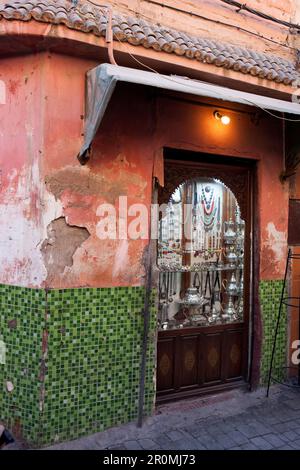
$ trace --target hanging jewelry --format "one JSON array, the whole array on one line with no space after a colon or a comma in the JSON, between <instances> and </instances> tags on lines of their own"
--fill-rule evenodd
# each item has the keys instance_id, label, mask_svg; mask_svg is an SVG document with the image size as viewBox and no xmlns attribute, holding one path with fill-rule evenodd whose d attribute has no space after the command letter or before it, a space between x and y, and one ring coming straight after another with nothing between
<instances>
[{"instance_id":1,"label":"hanging jewelry","mask_svg":"<svg viewBox=\"0 0 300 470\"><path fill-rule=\"evenodd\" d=\"M219 231L221 227L221 216L220 211L221 213L220 208L220 195L218 198L217 216L217 230Z\"/></svg>"},{"instance_id":2,"label":"hanging jewelry","mask_svg":"<svg viewBox=\"0 0 300 470\"><path fill-rule=\"evenodd\" d=\"M203 206L204 210L206 214L211 214L212 210L214 206L213 195L214 197L214 188L211 188L208 184L204 189L202 186L201 193L201 202ZM206 196L208 193L208 197Z\"/></svg>"},{"instance_id":3,"label":"hanging jewelry","mask_svg":"<svg viewBox=\"0 0 300 470\"><path fill-rule=\"evenodd\" d=\"M201 216L201 220L204 226L204 229L206 232L211 231L215 223L215 218L217 211L217 207L215 207L214 190L215 189L210 187L212 186L206 185L205 188L201 187L201 204L203 211L203 215Z\"/></svg>"}]
</instances>

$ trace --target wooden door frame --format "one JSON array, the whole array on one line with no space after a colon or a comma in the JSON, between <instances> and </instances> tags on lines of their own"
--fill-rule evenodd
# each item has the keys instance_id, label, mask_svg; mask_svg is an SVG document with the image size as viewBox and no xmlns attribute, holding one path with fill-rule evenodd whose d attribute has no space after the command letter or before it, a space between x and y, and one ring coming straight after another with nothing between
<instances>
[{"instance_id":1,"label":"wooden door frame","mask_svg":"<svg viewBox=\"0 0 300 470\"><path fill-rule=\"evenodd\" d=\"M247 170L249 190L248 195L244 196L247 200L243 207L238 196L239 196L226 177L219 179L228 186L237 198L242 210L242 217L247 218L249 227L247 231L247 244L245 264L247 265L247 279L245 279L245 284L247 291L244 296L249 298L249 303L245 331L243 340L247 353L245 355L243 367L246 371L246 382L252 387L256 385L257 377L257 370L259 370L260 350L260 345L261 337L254 338L254 331L260 323L258 296L259 278L259 259L255 259L254 255L259 253L258 211L255 210L257 206L257 175L256 160L252 158L238 158L230 156L209 154L179 149L164 149L164 172L167 164L175 166L183 165L191 170L195 169L195 180L199 175L197 173L205 170L211 172L210 176L213 177L213 170L224 171L224 176L230 167L235 169L235 173L238 169ZM164 188L160 188L158 193L159 203L166 202L172 193L166 179L166 184ZM167 156L176 154L176 159ZM245 217L245 204L247 205L247 214ZM181 184L184 180L191 179L182 177ZM178 181L176 181L174 187L178 186ZM209 387L205 391L211 391ZM253 369L254 360L256 363ZM184 158L178 158L180 156Z\"/></svg>"}]
</instances>

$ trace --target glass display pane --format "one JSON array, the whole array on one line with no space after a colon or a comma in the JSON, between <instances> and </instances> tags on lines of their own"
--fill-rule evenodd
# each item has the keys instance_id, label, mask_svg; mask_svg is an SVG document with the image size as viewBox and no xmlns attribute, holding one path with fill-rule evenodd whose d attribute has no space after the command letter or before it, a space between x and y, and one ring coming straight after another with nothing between
<instances>
[{"instance_id":1,"label":"glass display pane","mask_svg":"<svg viewBox=\"0 0 300 470\"><path fill-rule=\"evenodd\" d=\"M241 218L239 206L233 193L221 182L212 178L202 178L186 182L174 191L159 224L158 257L158 267L160 271L159 288L159 328L164 329L211 325L243 321L244 260L245 223Z\"/></svg>"}]
</instances>

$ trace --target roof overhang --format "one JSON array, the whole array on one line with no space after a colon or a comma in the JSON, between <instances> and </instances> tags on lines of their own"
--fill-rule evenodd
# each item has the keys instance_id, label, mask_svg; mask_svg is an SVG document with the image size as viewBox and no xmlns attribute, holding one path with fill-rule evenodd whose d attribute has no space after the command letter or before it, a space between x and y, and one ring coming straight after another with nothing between
<instances>
[{"instance_id":1,"label":"roof overhang","mask_svg":"<svg viewBox=\"0 0 300 470\"><path fill-rule=\"evenodd\" d=\"M100 125L114 90L118 82L124 82L136 84L189 94L192 95L213 98L229 102L239 103L261 109L291 114L300 115L300 104L290 101L286 101L232 89L195 80L180 76L172 75L168 76L157 73L140 70L109 64L101 64L87 73L87 86L85 126L85 136L83 145L78 156L79 161L83 163L88 160L89 150Z\"/></svg>"}]
</instances>

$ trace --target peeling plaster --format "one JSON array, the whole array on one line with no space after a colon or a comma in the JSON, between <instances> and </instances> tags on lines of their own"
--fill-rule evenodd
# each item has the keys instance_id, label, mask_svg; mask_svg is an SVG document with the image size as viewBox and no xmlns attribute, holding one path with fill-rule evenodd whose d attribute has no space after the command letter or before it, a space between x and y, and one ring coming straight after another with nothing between
<instances>
[{"instance_id":1,"label":"peeling plaster","mask_svg":"<svg viewBox=\"0 0 300 470\"><path fill-rule=\"evenodd\" d=\"M1 282L5 283L21 285L30 285L37 286L43 281L45 274L43 267L43 262L41 254L36 248L40 241L39 232L34 221L25 218L21 204L9 205L0 205L1 214L0 229L0 254L1 276Z\"/></svg>"},{"instance_id":2,"label":"peeling plaster","mask_svg":"<svg viewBox=\"0 0 300 470\"><path fill-rule=\"evenodd\" d=\"M94 173L88 168L68 166L51 174L46 177L46 182L47 188L57 199L61 198L63 193L67 190L85 196L89 196L104 197L110 203L114 204L117 198L121 195L127 194L128 190L128 184L132 185L136 185L139 189L142 199L144 196L144 192L148 182L142 180L141 176L130 171L115 165L113 169L103 168L101 174Z\"/></svg>"},{"instance_id":3,"label":"peeling plaster","mask_svg":"<svg viewBox=\"0 0 300 470\"><path fill-rule=\"evenodd\" d=\"M269 222L266 228L267 234L267 238L264 244L265 247L272 251L273 255L273 260L277 263L281 263L283 259L285 259L286 255L287 241L287 235L285 231L278 231L275 226L273 222Z\"/></svg>"},{"instance_id":4,"label":"peeling plaster","mask_svg":"<svg viewBox=\"0 0 300 470\"><path fill-rule=\"evenodd\" d=\"M90 234L86 228L68 225L64 217L60 217L49 224L47 230L47 234L48 238L41 244L41 252L43 256L45 265L47 272L47 282L51 283L57 276L64 273L65 269L73 265L73 256L78 248L89 238Z\"/></svg>"},{"instance_id":5,"label":"peeling plaster","mask_svg":"<svg viewBox=\"0 0 300 470\"><path fill-rule=\"evenodd\" d=\"M37 247L40 242L39 197L39 170L38 163L34 162L30 168L24 166L18 171L14 167L6 177L7 184L6 189L1 195L0 208L1 215L0 224L0 263L1 267L0 282L12 284L23 285L40 286L46 275L43 265L42 257Z\"/></svg>"}]
</instances>

